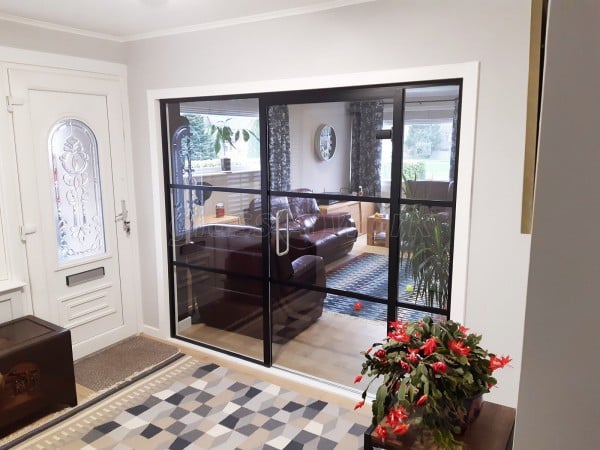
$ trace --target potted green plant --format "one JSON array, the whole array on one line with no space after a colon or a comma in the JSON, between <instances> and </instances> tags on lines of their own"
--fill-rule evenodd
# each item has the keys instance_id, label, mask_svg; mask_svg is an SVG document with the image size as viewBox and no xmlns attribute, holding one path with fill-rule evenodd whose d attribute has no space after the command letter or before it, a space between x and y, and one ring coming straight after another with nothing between
<instances>
[{"instance_id":1,"label":"potted green plant","mask_svg":"<svg viewBox=\"0 0 600 450\"><path fill-rule=\"evenodd\" d=\"M210 124L210 133L214 140L214 147L215 155L218 156L222 149L223 150L223 154L221 158L221 167L223 171L231 171L231 159L229 156L229 148L236 148L235 143L239 141L241 137L245 143L250 139L251 135L258 140L258 138L255 133L250 130L244 128L234 129L228 123L230 119Z\"/></svg>"},{"instance_id":2,"label":"potted green plant","mask_svg":"<svg viewBox=\"0 0 600 450\"><path fill-rule=\"evenodd\" d=\"M511 360L508 356L497 356L480 347L481 336L473 333L468 333L468 329L453 321L434 322L429 316L420 321L391 322L388 336L381 342L376 342L367 350L361 353L365 358L360 375L355 378L356 384L365 376L372 377L355 408L364 406L368 390L374 381L381 379L372 407L375 431L381 440L385 441L391 434L404 435L412 427L423 436L428 433L436 444L443 449L452 449L459 445L457 437L466 427L469 418L479 413L475 410L468 410L481 404L481 396L498 382L493 376L494 371L507 365Z\"/></svg>"},{"instance_id":3,"label":"potted green plant","mask_svg":"<svg viewBox=\"0 0 600 450\"><path fill-rule=\"evenodd\" d=\"M431 211L428 207L408 205L400 213L400 241L404 257L399 261L406 274L413 278L415 299L423 298L427 306L443 308L447 308L449 293L449 281L451 229L448 217L442 213Z\"/></svg>"}]
</instances>

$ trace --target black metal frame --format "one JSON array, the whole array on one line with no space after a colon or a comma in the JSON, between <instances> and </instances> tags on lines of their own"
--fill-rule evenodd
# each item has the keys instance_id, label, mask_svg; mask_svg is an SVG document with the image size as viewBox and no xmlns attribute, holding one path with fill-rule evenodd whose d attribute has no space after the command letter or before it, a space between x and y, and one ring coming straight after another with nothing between
<instances>
[{"instance_id":1,"label":"black metal frame","mask_svg":"<svg viewBox=\"0 0 600 450\"><path fill-rule=\"evenodd\" d=\"M270 367L272 365L270 297L270 287L272 283L299 287L388 305L387 315L388 321L396 320L398 307L449 316L451 308L452 295L451 291L457 191L462 95L463 84L461 78L442 80L331 88L264 93L199 97L160 99L160 111L162 134L164 185L167 227L170 328L172 337ZM263 241L263 274L269 274L270 242L270 225L267 219L270 213L270 196L298 197L347 201L356 200L356 195L305 193L270 190L268 147L267 111L269 106L284 104L303 104L376 99L391 98L394 102L393 129L393 142L400 142L400 150L394 145L392 155L392 174L390 198L361 196L362 202L390 203L390 217L398 217L402 205L413 205L447 207L452 209L449 270L449 295L447 309L424 306L398 301L399 251L399 239L390 239L388 271L388 300L349 291L273 279L269 275L263 276L263 361L181 336L177 334L176 321L174 267L187 267L221 273L229 272L174 261L172 250L172 215L171 190L176 189L241 193L260 195L263 215L262 231ZM241 98L257 98L259 103L261 190L239 188L178 184L170 183L170 156L167 116L168 104L196 101L237 99ZM452 201L404 199L401 195L401 181L403 154L401 147L403 142L405 93L407 88L454 85L459 87L454 178L455 184ZM399 235L392 229L400 224L390 223L390 236ZM236 276L254 278L236 272Z\"/></svg>"}]
</instances>

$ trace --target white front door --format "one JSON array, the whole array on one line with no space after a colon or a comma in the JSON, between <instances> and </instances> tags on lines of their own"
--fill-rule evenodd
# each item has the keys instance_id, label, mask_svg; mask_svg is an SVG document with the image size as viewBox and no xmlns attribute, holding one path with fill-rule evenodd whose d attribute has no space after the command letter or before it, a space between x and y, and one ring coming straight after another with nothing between
<instances>
[{"instance_id":1,"label":"white front door","mask_svg":"<svg viewBox=\"0 0 600 450\"><path fill-rule=\"evenodd\" d=\"M122 270L123 244L129 237L122 221L116 220L126 202L124 151L123 115L119 81L112 78L18 69L8 69L10 97L18 162L18 171L22 197L23 219L22 238L26 243L33 309L35 315L71 330L75 359L135 333L135 308L123 298L123 284L128 282Z\"/></svg>"}]
</instances>

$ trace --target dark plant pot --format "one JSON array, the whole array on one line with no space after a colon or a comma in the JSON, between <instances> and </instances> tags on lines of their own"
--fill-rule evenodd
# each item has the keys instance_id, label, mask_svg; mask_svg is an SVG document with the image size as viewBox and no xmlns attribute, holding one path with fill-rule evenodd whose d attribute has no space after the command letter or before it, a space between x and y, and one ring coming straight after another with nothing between
<instances>
[{"instance_id":1,"label":"dark plant pot","mask_svg":"<svg viewBox=\"0 0 600 450\"><path fill-rule=\"evenodd\" d=\"M463 401L463 405L466 411L466 415L463 419L465 420L457 420L457 425L460 426L460 435L464 434L468 428L475 420L479 416L481 409L483 401L481 393L480 395L473 397L468 398Z\"/></svg>"},{"instance_id":2,"label":"dark plant pot","mask_svg":"<svg viewBox=\"0 0 600 450\"><path fill-rule=\"evenodd\" d=\"M229 158L221 158L221 167L222 171L231 171L231 159Z\"/></svg>"}]
</instances>

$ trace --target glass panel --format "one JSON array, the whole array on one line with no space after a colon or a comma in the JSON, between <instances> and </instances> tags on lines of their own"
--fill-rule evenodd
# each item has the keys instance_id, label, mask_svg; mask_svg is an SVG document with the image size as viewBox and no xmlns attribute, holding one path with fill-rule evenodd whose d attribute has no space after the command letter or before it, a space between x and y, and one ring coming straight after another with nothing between
<instances>
[{"instance_id":1,"label":"glass panel","mask_svg":"<svg viewBox=\"0 0 600 450\"><path fill-rule=\"evenodd\" d=\"M377 298L386 299L388 296L388 274L389 260L386 248L379 246L369 245L360 250L357 249L350 255L338 264L332 264L328 266L327 276L327 287L372 296ZM385 320L386 314L380 317L381 320ZM337 297L330 293L331 298ZM341 307L346 308L348 304Z\"/></svg>"},{"instance_id":2,"label":"glass panel","mask_svg":"<svg viewBox=\"0 0 600 450\"><path fill-rule=\"evenodd\" d=\"M53 192L59 263L66 264L83 258L105 254L106 250L99 162L97 140L92 130L83 122L73 119L62 119L52 128L48 141L49 151L54 179Z\"/></svg>"},{"instance_id":3,"label":"glass panel","mask_svg":"<svg viewBox=\"0 0 600 450\"><path fill-rule=\"evenodd\" d=\"M183 238L199 227L211 224L230 225L245 225L260 226L260 197L256 194L224 192L217 189L210 189L204 188L192 188L172 189L172 207L175 215L173 219L175 235L179 238ZM255 213L254 198L258 206L258 212Z\"/></svg>"},{"instance_id":4,"label":"glass panel","mask_svg":"<svg viewBox=\"0 0 600 450\"><path fill-rule=\"evenodd\" d=\"M405 302L444 309L448 308L451 229L452 212L451 208L446 208L404 205L401 211L399 224L400 248L400 263L398 300Z\"/></svg>"},{"instance_id":5,"label":"glass panel","mask_svg":"<svg viewBox=\"0 0 600 450\"><path fill-rule=\"evenodd\" d=\"M348 387L362 390L367 386L367 380L354 385L354 379L360 372L364 356L359 353L366 350L370 344L384 338L387 334L386 321L377 319L381 315L379 311L386 311L387 305L364 301L360 301L362 309L358 311L351 308L343 312L329 308L328 294L324 309L318 311L320 316L311 326L306 328L292 340L273 343L273 365L287 368ZM339 297L336 301L351 305L358 301L350 297ZM374 383L373 394L378 386Z\"/></svg>"},{"instance_id":6,"label":"glass panel","mask_svg":"<svg viewBox=\"0 0 600 450\"><path fill-rule=\"evenodd\" d=\"M378 132L384 128L384 122L393 120L393 101L389 99L367 101L296 104L269 106L268 119L270 186L272 190L283 191L302 189L321 194L380 196L386 189L389 198L389 181L391 177L391 152L387 162L383 163L382 140L377 138ZM325 150L323 142L327 144Z\"/></svg>"},{"instance_id":7,"label":"glass panel","mask_svg":"<svg viewBox=\"0 0 600 450\"><path fill-rule=\"evenodd\" d=\"M446 316L444 315L437 314L415 310L403 307L398 307L397 310L398 320L407 321L419 321L426 317L431 317L434 322L440 322L446 320Z\"/></svg>"},{"instance_id":8,"label":"glass panel","mask_svg":"<svg viewBox=\"0 0 600 450\"><path fill-rule=\"evenodd\" d=\"M258 104L258 99L174 102L167 105L170 183L176 186L171 189L172 242L175 277L176 306L179 334L194 340L254 358L263 360L263 269L262 230L249 224L252 218L247 211L253 199L260 196L261 185ZM223 188L248 189L256 193L225 192Z\"/></svg>"},{"instance_id":9,"label":"glass panel","mask_svg":"<svg viewBox=\"0 0 600 450\"><path fill-rule=\"evenodd\" d=\"M404 184L402 194L404 198L448 201L453 199L454 179L454 171L456 156L456 137L457 131L459 86L435 86L433 87L407 89L404 116L403 169Z\"/></svg>"},{"instance_id":10,"label":"glass panel","mask_svg":"<svg viewBox=\"0 0 600 450\"><path fill-rule=\"evenodd\" d=\"M233 100L198 101L169 104L167 109L169 121L171 157L171 180L173 184L188 184L195 185L205 183L215 186L260 189L260 156L258 99L238 99Z\"/></svg>"},{"instance_id":11,"label":"glass panel","mask_svg":"<svg viewBox=\"0 0 600 450\"><path fill-rule=\"evenodd\" d=\"M186 238L176 241L174 248L174 259L179 263L184 263L193 267L176 266L176 278L175 282L177 299L176 304L179 323L178 328L181 335L245 355L262 359L263 318L262 245L262 237L260 228L215 223L200 226L191 231Z\"/></svg>"}]
</instances>

